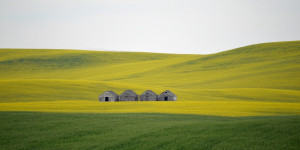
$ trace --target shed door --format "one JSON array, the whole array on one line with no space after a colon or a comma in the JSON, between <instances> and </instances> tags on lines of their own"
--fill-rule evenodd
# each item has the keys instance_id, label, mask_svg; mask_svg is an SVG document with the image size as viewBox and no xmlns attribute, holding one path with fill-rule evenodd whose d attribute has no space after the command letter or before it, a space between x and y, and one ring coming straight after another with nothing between
<instances>
[{"instance_id":1,"label":"shed door","mask_svg":"<svg viewBox=\"0 0 300 150\"><path fill-rule=\"evenodd\" d=\"M168 96L164 97L164 101L168 101L168 97L166 97Z\"/></svg>"},{"instance_id":2,"label":"shed door","mask_svg":"<svg viewBox=\"0 0 300 150\"><path fill-rule=\"evenodd\" d=\"M109 97L105 97L105 100L106 102L109 101Z\"/></svg>"}]
</instances>

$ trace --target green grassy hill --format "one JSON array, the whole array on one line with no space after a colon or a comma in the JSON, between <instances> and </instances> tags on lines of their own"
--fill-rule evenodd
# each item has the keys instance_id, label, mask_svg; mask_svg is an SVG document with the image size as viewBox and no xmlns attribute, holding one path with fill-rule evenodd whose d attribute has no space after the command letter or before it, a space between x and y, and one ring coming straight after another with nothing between
<instances>
[{"instance_id":1,"label":"green grassy hill","mask_svg":"<svg viewBox=\"0 0 300 150\"><path fill-rule=\"evenodd\" d=\"M278 116L266 117L226 117L187 115L151 114L68 114L46 113L34 113L10 112L8 113L0 112L0 119L6 122L0 122L0 149L98 149L120 149L124 150L143 149L147 150L158 149L180 149L197 150L201 149L205 150L210 149L246 149L248 150L253 149L276 150L299 149L300 135L300 118L297 116L288 116L282 117Z\"/></svg>"}]
</instances>

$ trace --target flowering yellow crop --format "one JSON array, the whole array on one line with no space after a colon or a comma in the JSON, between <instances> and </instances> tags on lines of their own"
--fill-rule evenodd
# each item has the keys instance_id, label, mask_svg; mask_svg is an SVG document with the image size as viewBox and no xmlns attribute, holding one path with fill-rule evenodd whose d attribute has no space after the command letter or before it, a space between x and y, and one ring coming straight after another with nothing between
<instances>
[{"instance_id":1,"label":"flowering yellow crop","mask_svg":"<svg viewBox=\"0 0 300 150\"><path fill-rule=\"evenodd\" d=\"M223 116L254 116L277 115L300 115L300 103L282 102L265 102L233 101L186 101L182 102L178 101L172 102L108 102L101 102L85 100L80 100L76 101L52 101L30 102L2 103L0 103L0 111L25 111L48 112L58 112L81 113L161 113L184 114L214 115Z\"/></svg>"},{"instance_id":2,"label":"flowering yellow crop","mask_svg":"<svg viewBox=\"0 0 300 150\"><path fill-rule=\"evenodd\" d=\"M0 111L27 111L50 112L75 112L114 113L165 113L233 116L289 115L300 115L300 109L300 50L300 41L262 44L244 47L215 54L203 55L162 54L148 53L110 52L65 50L32 50L0 49ZM147 90L152 90L158 94L166 90L170 90L177 95L178 102L128 102L98 103L98 95L107 90L112 90L119 94L128 89L133 89L138 95Z\"/></svg>"}]
</instances>

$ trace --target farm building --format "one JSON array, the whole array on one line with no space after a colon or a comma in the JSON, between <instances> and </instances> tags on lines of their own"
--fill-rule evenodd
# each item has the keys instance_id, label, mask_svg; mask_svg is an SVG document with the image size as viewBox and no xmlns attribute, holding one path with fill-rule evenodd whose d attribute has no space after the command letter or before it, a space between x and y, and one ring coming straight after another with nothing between
<instances>
[{"instance_id":1,"label":"farm building","mask_svg":"<svg viewBox=\"0 0 300 150\"><path fill-rule=\"evenodd\" d=\"M138 96L134 91L130 90L128 90L124 91L121 95L120 93L119 101L138 101Z\"/></svg>"},{"instance_id":2,"label":"farm building","mask_svg":"<svg viewBox=\"0 0 300 150\"><path fill-rule=\"evenodd\" d=\"M158 97L158 95L151 90L147 90L141 94L140 97L140 101L157 101Z\"/></svg>"},{"instance_id":3,"label":"farm building","mask_svg":"<svg viewBox=\"0 0 300 150\"><path fill-rule=\"evenodd\" d=\"M177 100L177 96L175 94L168 90L165 91L158 96L158 101L176 101Z\"/></svg>"},{"instance_id":4,"label":"farm building","mask_svg":"<svg viewBox=\"0 0 300 150\"><path fill-rule=\"evenodd\" d=\"M119 95L112 91L106 91L99 96L99 101L102 102L108 102L119 101Z\"/></svg>"}]
</instances>

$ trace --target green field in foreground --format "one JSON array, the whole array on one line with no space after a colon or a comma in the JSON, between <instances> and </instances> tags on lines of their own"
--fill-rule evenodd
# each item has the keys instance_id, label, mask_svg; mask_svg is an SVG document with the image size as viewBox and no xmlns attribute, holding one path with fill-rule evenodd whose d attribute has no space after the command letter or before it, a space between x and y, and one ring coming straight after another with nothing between
<instances>
[{"instance_id":1,"label":"green field in foreground","mask_svg":"<svg viewBox=\"0 0 300 150\"><path fill-rule=\"evenodd\" d=\"M28 49L0 49L0 111L10 111L73 112L100 112L118 113L122 112L141 113L147 112L164 113L185 113L211 115L233 116L296 115L300 115L300 41L259 44L248 46L214 54L202 55L167 54L127 52L103 52L99 51ZM140 94L145 90L151 89L158 94L167 89L173 91L178 97L178 102L162 103L136 103L128 105L127 103L97 104L98 96L106 90L113 90L119 94L127 89L131 89Z\"/></svg>"},{"instance_id":2,"label":"green field in foreground","mask_svg":"<svg viewBox=\"0 0 300 150\"><path fill-rule=\"evenodd\" d=\"M280 116L258 117L223 117L209 116L187 115L153 114L82 114L44 113L17 112L1 112L0 115L0 149L129 149L193 149L262 149L266 150L285 149L300 149L300 116Z\"/></svg>"}]
</instances>

